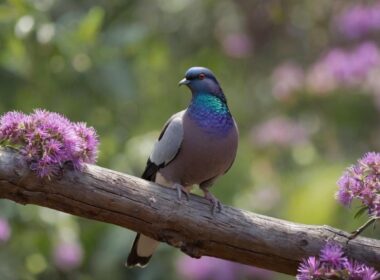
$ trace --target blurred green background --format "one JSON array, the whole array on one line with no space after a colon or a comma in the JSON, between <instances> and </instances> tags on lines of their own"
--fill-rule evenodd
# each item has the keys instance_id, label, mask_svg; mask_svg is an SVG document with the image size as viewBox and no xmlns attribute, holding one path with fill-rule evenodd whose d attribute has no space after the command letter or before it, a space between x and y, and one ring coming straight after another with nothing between
<instances>
[{"instance_id":1,"label":"blurred green background","mask_svg":"<svg viewBox=\"0 0 380 280\"><path fill-rule=\"evenodd\" d=\"M239 152L233 168L213 187L213 192L223 203L274 217L309 224L326 224L349 231L363 223L367 218L353 219L357 206L346 209L335 201L336 183L345 168L353 163L366 152L380 150L380 35L380 5L378 1L214 0L134 0L2 0L0 4L0 114L16 109L28 113L37 107L64 114L73 121L84 121L98 131L101 143L98 165L139 176L161 127L170 115L186 107L190 99L188 89L176 87L189 67L199 65L212 69L221 83L240 129ZM189 261L176 249L162 244L146 270L128 270L123 267L135 233L115 226L79 218L36 206L23 206L2 200L0 204L0 279L80 279L187 279L191 280L220 279L295 279L289 276L259 271L247 273L200 276L183 271ZM202 260L195 265L195 270L210 270ZM366 236L379 237L380 231L367 230Z\"/></svg>"}]
</instances>

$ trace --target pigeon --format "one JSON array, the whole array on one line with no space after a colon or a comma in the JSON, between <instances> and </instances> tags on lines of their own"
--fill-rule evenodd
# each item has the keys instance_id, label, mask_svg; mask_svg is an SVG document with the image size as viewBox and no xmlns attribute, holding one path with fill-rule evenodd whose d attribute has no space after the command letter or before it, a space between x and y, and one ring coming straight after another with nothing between
<instances>
[{"instance_id":1,"label":"pigeon","mask_svg":"<svg viewBox=\"0 0 380 280\"><path fill-rule=\"evenodd\" d=\"M233 164L236 155L238 143L238 131L236 123L230 112L225 95L212 71L204 67L192 67L185 73L185 78L180 81L179 85L185 85L191 90L192 96L190 104L186 109L175 114L166 122L149 158L142 178L177 190L178 200L181 201L182 194L189 200L189 192L193 185L198 185L203 192L205 197L211 204L211 210L214 215L216 208L219 212L223 209L220 202L209 190L218 178L227 172ZM138 233L135 239L126 263L126 267L144 267L149 261L159 243L160 242Z\"/></svg>"}]
</instances>

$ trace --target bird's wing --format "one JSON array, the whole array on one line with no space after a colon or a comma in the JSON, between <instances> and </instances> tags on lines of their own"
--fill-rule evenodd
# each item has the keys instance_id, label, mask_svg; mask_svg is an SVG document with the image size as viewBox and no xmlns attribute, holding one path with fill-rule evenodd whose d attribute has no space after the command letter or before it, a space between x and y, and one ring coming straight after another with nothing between
<instances>
[{"instance_id":1,"label":"bird's wing","mask_svg":"<svg viewBox=\"0 0 380 280\"><path fill-rule=\"evenodd\" d=\"M156 174L158 170L171 162L179 152L183 138L183 124L182 119L185 111L181 111L170 118L165 125L158 139L148 160L147 165L142 177L144 179L156 182ZM159 243L159 242L148 237L138 233L134 242L126 264L129 267L137 266L144 267L149 261Z\"/></svg>"},{"instance_id":2,"label":"bird's wing","mask_svg":"<svg viewBox=\"0 0 380 280\"><path fill-rule=\"evenodd\" d=\"M142 178L147 180L154 181L157 171L171 162L179 152L182 143L183 137L183 117L185 110L175 114L169 119L165 125L163 130L154 146L153 150L147 162L146 168L142 176Z\"/></svg>"}]
</instances>

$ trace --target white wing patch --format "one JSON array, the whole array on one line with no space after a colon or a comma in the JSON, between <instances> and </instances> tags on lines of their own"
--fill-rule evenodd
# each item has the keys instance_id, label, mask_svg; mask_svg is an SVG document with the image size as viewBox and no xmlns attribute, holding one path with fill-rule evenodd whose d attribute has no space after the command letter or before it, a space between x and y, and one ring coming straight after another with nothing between
<instances>
[{"instance_id":1,"label":"white wing patch","mask_svg":"<svg viewBox=\"0 0 380 280\"><path fill-rule=\"evenodd\" d=\"M175 157L179 150L183 139L183 123L182 118L185 111L182 111L174 115L173 115L169 121L165 131L160 140L156 142L151 155L150 160L157 165L164 163L165 165L171 161Z\"/></svg>"}]
</instances>

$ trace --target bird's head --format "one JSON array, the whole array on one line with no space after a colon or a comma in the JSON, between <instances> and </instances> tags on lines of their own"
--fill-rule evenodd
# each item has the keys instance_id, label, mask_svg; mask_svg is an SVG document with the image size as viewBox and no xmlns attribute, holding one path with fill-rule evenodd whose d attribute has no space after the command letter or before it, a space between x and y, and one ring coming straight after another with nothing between
<instances>
[{"instance_id":1,"label":"bird's head","mask_svg":"<svg viewBox=\"0 0 380 280\"><path fill-rule=\"evenodd\" d=\"M225 102L225 97L221 88L218 81L212 71L204 67L191 67L186 73L184 78L179 82L179 85L185 85L189 87L193 95L199 93L206 93L214 95L220 98Z\"/></svg>"}]
</instances>

